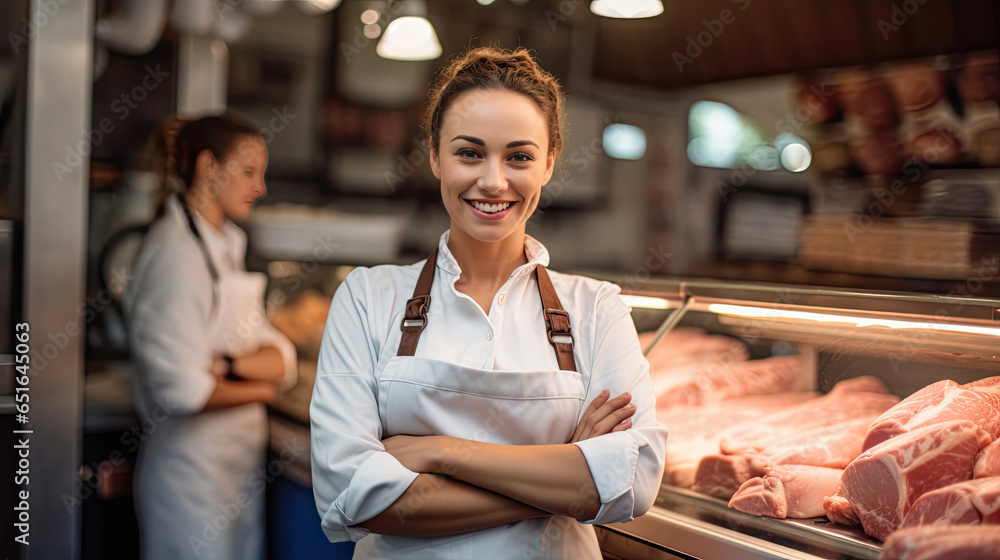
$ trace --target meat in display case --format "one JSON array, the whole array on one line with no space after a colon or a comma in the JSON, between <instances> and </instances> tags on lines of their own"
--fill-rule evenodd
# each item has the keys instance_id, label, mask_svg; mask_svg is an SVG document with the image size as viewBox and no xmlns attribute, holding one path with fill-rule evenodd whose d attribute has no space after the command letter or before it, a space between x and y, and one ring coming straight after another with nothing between
<instances>
[{"instance_id":1,"label":"meat in display case","mask_svg":"<svg viewBox=\"0 0 1000 560\"><path fill-rule=\"evenodd\" d=\"M646 547L645 557L716 559L883 559L924 558L1000 558L1000 443L992 443L1000 437L1000 300L831 290L705 281L670 283L660 308L670 310L658 326L643 320L657 301L657 285L644 286L633 293L644 298L631 301L650 368L660 421L670 428L663 486L653 509L633 522L603 526L602 544L626 541Z\"/></svg>"}]
</instances>

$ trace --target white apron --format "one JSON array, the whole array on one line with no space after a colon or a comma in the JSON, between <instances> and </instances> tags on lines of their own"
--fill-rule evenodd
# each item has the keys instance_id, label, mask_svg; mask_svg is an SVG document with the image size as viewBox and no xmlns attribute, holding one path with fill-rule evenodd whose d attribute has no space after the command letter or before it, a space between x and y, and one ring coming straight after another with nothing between
<instances>
[{"instance_id":1,"label":"white apron","mask_svg":"<svg viewBox=\"0 0 1000 560\"><path fill-rule=\"evenodd\" d=\"M267 440L266 407L259 402L187 415L171 415L156 427L141 444L136 470L136 510L142 532L142 557L146 560L263 560L265 553L264 496L266 476L264 463ZM218 284L218 307L208 330L213 354L239 355L255 351L259 345L255 329L266 317L262 307L266 280L263 274L234 271L220 276Z\"/></svg>"},{"instance_id":2,"label":"white apron","mask_svg":"<svg viewBox=\"0 0 1000 560\"><path fill-rule=\"evenodd\" d=\"M434 359L413 356L417 341L405 343L405 335L398 354L391 358L377 380L378 406L383 438L399 435L444 435L488 443L530 445L568 443L573 434L585 399L585 390L581 374L567 369L552 371L503 371L476 369ZM525 520L487 529L445 537L417 538L369 534L356 543L354 560L383 559L466 559L485 560L546 559L601 560L602 556L593 526L582 524L570 517L556 517ZM421 320L414 304L421 294L430 294L436 250L427 261L407 310L407 319ZM553 301L542 307L562 308L543 269L539 274L539 292L545 284L553 295Z\"/></svg>"}]
</instances>

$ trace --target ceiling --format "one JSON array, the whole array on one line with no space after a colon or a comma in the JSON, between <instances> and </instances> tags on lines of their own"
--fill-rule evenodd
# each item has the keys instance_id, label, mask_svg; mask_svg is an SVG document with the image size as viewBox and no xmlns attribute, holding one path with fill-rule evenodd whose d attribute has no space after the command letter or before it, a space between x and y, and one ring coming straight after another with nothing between
<instances>
[{"instance_id":1,"label":"ceiling","mask_svg":"<svg viewBox=\"0 0 1000 560\"><path fill-rule=\"evenodd\" d=\"M671 88L736 79L935 55L994 49L1000 47L1000 3L985 0L664 0L664 14L644 20L619 20L599 18L594 56L594 78L652 88Z\"/></svg>"}]
</instances>

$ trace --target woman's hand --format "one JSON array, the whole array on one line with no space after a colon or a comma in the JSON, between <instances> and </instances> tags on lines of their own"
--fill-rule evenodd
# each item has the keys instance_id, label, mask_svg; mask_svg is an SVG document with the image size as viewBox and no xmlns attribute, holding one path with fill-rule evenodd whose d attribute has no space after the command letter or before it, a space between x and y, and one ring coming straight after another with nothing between
<instances>
[{"instance_id":1,"label":"woman's hand","mask_svg":"<svg viewBox=\"0 0 1000 560\"><path fill-rule=\"evenodd\" d=\"M210 372L215 376L220 378L225 376L229 370L229 363L221 356L214 356L210 368Z\"/></svg>"},{"instance_id":2,"label":"woman's hand","mask_svg":"<svg viewBox=\"0 0 1000 560\"><path fill-rule=\"evenodd\" d=\"M439 470L438 451L444 444L445 436L414 436L398 435L381 440L385 450L395 457L402 465L413 472L422 473L434 473Z\"/></svg>"},{"instance_id":3,"label":"woman's hand","mask_svg":"<svg viewBox=\"0 0 1000 560\"><path fill-rule=\"evenodd\" d=\"M595 398L585 412L572 438L569 443L574 443L609 433L623 431L631 427L631 417L636 411L635 405L630 403L631 396L628 392L609 400L610 392L605 389Z\"/></svg>"}]
</instances>

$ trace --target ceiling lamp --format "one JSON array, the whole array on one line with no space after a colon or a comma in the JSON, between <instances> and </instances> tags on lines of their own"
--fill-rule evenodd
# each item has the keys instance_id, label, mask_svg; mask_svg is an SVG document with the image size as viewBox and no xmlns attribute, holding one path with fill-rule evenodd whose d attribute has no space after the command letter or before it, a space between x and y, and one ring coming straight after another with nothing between
<instances>
[{"instance_id":1,"label":"ceiling lamp","mask_svg":"<svg viewBox=\"0 0 1000 560\"><path fill-rule=\"evenodd\" d=\"M442 48L432 25L426 18L426 5L421 1L411 0L400 5L400 16L389 23L376 48L376 53L383 58L408 61L435 59L442 54Z\"/></svg>"},{"instance_id":2,"label":"ceiling lamp","mask_svg":"<svg viewBox=\"0 0 1000 560\"><path fill-rule=\"evenodd\" d=\"M611 18L628 19L649 18L663 13L663 6L661 0L594 0L590 6L591 12L597 15Z\"/></svg>"}]
</instances>

